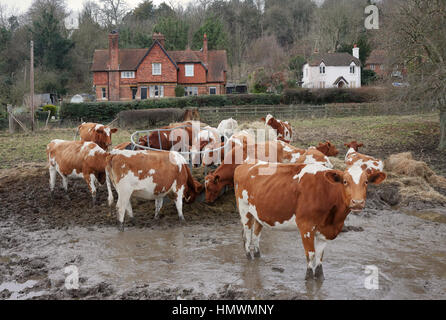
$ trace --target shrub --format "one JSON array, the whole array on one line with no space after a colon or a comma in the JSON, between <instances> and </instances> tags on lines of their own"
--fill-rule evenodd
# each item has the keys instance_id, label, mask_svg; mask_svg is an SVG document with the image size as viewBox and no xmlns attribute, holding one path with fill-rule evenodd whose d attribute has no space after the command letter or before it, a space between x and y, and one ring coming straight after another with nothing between
<instances>
[{"instance_id":1,"label":"shrub","mask_svg":"<svg viewBox=\"0 0 446 320\"><path fill-rule=\"evenodd\" d=\"M48 113L46 112L50 111L50 117L55 116L56 116L57 111L57 107L54 105L48 105L50 104L43 106L42 108L45 113Z\"/></svg>"},{"instance_id":2,"label":"shrub","mask_svg":"<svg viewBox=\"0 0 446 320\"><path fill-rule=\"evenodd\" d=\"M179 85L178 84L175 88L175 96L177 97L181 97L185 96L185 90L183 86Z\"/></svg>"},{"instance_id":3,"label":"shrub","mask_svg":"<svg viewBox=\"0 0 446 320\"><path fill-rule=\"evenodd\" d=\"M307 89L302 88L298 89L286 89L283 94L282 104L298 104L302 103L313 104L342 103L360 103L377 101L379 96L378 90L370 88L344 89L335 88L323 89Z\"/></svg>"}]
</instances>

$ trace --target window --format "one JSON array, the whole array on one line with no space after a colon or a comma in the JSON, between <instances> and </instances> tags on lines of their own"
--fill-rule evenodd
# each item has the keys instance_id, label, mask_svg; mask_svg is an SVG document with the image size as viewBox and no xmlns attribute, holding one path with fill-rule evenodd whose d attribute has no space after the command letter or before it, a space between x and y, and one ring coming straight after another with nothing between
<instances>
[{"instance_id":1,"label":"window","mask_svg":"<svg viewBox=\"0 0 446 320\"><path fill-rule=\"evenodd\" d=\"M351 88L356 88L356 82L354 81L350 81L350 84Z\"/></svg>"},{"instance_id":2,"label":"window","mask_svg":"<svg viewBox=\"0 0 446 320\"><path fill-rule=\"evenodd\" d=\"M136 98L137 91L137 87L131 87L132 96L132 100L135 100Z\"/></svg>"},{"instance_id":3,"label":"window","mask_svg":"<svg viewBox=\"0 0 446 320\"><path fill-rule=\"evenodd\" d=\"M134 78L135 78L135 72L133 71L125 71L121 72L121 78L125 79Z\"/></svg>"},{"instance_id":4,"label":"window","mask_svg":"<svg viewBox=\"0 0 446 320\"><path fill-rule=\"evenodd\" d=\"M210 87L209 90L209 94L211 95L215 95L216 93L216 87Z\"/></svg>"},{"instance_id":5,"label":"window","mask_svg":"<svg viewBox=\"0 0 446 320\"><path fill-rule=\"evenodd\" d=\"M350 67L350 73L354 74L355 72L355 66L353 65L351 66Z\"/></svg>"},{"instance_id":6,"label":"window","mask_svg":"<svg viewBox=\"0 0 446 320\"><path fill-rule=\"evenodd\" d=\"M147 87L141 87L141 100L143 100L147 99Z\"/></svg>"},{"instance_id":7,"label":"window","mask_svg":"<svg viewBox=\"0 0 446 320\"><path fill-rule=\"evenodd\" d=\"M319 84L319 88L325 88L325 81L321 81Z\"/></svg>"},{"instance_id":8,"label":"window","mask_svg":"<svg viewBox=\"0 0 446 320\"><path fill-rule=\"evenodd\" d=\"M102 99L105 100L107 98L106 93L106 88L102 88L101 90L102 94Z\"/></svg>"},{"instance_id":9,"label":"window","mask_svg":"<svg viewBox=\"0 0 446 320\"><path fill-rule=\"evenodd\" d=\"M149 87L149 93L151 98L156 98L163 97L164 95L164 86L154 85Z\"/></svg>"},{"instance_id":10,"label":"window","mask_svg":"<svg viewBox=\"0 0 446 320\"><path fill-rule=\"evenodd\" d=\"M196 95L198 95L198 88L196 87L185 87L185 96Z\"/></svg>"},{"instance_id":11,"label":"window","mask_svg":"<svg viewBox=\"0 0 446 320\"><path fill-rule=\"evenodd\" d=\"M370 64L370 68L371 70L375 70L375 65L374 64Z\"/></svg>"},{"instance_id":12,"label":"window","mask_svg":"<svg viewBox=\"0 0 446 320\"><path fill-rule=\"evenodd\" d=\"M320 68L320 72L321 74L325 74L325 66L321 65Z\"/></svg>"},{"instance_id":13,"label":"window","mask_svg":"<svg viewBox=\"0 0 446 320\"><path fill-rule=\"evenodd\" d=\"M188 77L193 77L194 75L194 65L192 64L186 64L185 67L185 76Z\"/></svg>"},{"instance_id":14,"label":"window","mask_svg":"<svg viewBox=\"0 0 446 320\"><path fill-rule=\"evenodd\" d=\"M161 63L152 63L152 75L161 75Z\"/></svg>"}]
</instances>

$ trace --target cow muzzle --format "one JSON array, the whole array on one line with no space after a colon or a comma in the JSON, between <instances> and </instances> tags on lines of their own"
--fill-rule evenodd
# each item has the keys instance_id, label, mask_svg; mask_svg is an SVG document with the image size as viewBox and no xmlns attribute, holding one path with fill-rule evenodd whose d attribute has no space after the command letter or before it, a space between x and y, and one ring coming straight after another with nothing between
<instances>
[{"instance_id":1,"label":"cow muzzle","mask_svg":"<svg viewBox=\"0 0 446 320\"><path fill-rule=\"evenodd\" d=\"M351 211L355 212L359 212L364 209L365 205L365 200L357 200L351 199L349 208L350 206Z\"/></svg>"}]
</instances>

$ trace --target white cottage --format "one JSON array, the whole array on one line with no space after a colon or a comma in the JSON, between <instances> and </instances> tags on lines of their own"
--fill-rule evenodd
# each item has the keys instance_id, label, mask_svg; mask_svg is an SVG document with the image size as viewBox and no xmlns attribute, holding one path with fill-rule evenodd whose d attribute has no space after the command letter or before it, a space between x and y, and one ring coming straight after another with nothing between
<instances>
[{"instance_id":1,"label":"white cottage","mask_svg":"<svg viewBox=\"0 0 446 320\"><path fill-rule=\"evenodd\" d=\"M342 88L342 87L357 88L361 87L361 63L359 59L359 48L355 46L353 49L353 55L344 52L340 53L336 53L314 54L303 67L302 87L307 88L331 88L335 87Z\"/></svg>"}]
</instances>

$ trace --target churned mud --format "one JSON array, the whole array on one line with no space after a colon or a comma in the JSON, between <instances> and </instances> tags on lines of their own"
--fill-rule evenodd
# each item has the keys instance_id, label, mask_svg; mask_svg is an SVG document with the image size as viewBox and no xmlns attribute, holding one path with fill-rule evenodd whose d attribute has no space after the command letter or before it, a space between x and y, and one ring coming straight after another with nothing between
<instances>
[{"instance_id":1,"label":"churned mud","mask_svg":"<svg viewBox=\"0 0 446 320\"><path fill-rule=\"evenodd\" d=\"M264 230L261 241L262 258L247 261L242 246L241 227L232 192L225 193L213 206L198 202L183 207L186 223L180 223L173 202L165 203L158 220L154 220L154 202L132 200L135 216L130 222L127 218L125 232L118 232L115 214L111 215L106 203L106 186L99 187L97 206L93 207L85 182L81 180L69 180L69 201L65 196L58 177L56 191L52 199L49 191L47 170L43 164L33 164L25 167L0 171L0 299L262 299L446 299L446 207L441 203L417 201L408 206L399 202L398 188L388 185L369 188L367 207L362 213L349 215L342 233L327 245L324 256L325 282L304 282L306 261L299 233ZM67 289L65 282L76 267L80 284L78 289ZM367 289L370 273L376 267L378 271L378 289Z\"/></svg>"}]
</instances>

